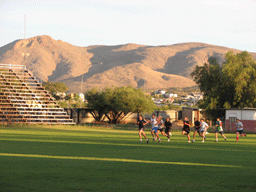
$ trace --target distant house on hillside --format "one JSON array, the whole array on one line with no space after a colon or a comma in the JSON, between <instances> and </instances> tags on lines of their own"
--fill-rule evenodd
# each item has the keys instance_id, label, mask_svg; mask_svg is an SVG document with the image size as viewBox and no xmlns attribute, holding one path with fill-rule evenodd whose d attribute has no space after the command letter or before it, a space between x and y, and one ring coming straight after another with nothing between
<instances>
[{"instance_id":1,"label":"distant house on hillside","mask_svg":"<svg viewBox=\"0 0 256 192\"><path fill-rule=\"evenodd\" d=\"M56 96L58 96L60 99L64 99L66 97L66 93L64 92L57 92L53 95Z\"/></svg>"},{"instance_id":2,"label":"distant house on hillside","mask_svg":"<svg viewBox=\"0 0 256 192\"><path fill-rule=\"evenodd\" d=\"M166 92L167 91L161 90L157 91L160 92L158 93L164 95Z\"/></svg>"},{"instance_id":3,"label":"distant house on hillside","mask_svg":"<svg viewBox=\"0 0 256 192\"><path fill-rule=\"evenodd\" d=\"M75 96L78 95L79 100L83 102L85 101L85 95L82 93L70 93L70 96L73 100Z\"/></svg>"},{"instance_id":4,"label":"distant house on hillside","mask_svg":"<svg viewBox=\"0 0 256 192\"><path fill-rule=\"evenodd\" d=\"M188 99L186 95L181 95L180 98L180 100L187 100Z\"/></svg>"},{"instance_id":5,"label":"distant house on hillside","mask_svg":"<svg viewBox=\"0 0 256 192\"><path fill-rule=\"evenodd\" d=\"M84 102L85 100L85 95L82 93L78 93L78 94L80 101Z\"/></svg>"},{"instance_id":6,"label":"distant house on hillside","mask_svg":"<svg viewBox=\"0 0 256 192\"><path fill-rule=\"evenodd\" d=\"M165 98L163 101L167 103L173 103L174 101L174 99L172 98Z\"/></svg>"},{"instance_id":7,"label":"distant house on hillside","mask_svg":"<svg viewBox=\"0 0 256 192\"><path fill-rule=\"evenodd\" d=\"M154 92L156 94L158 94L163 95L167 92L163 90L159 90Z\"/></svg>"},{"instance_id":8,"label":"distant house on hillside","mask_svg":"<svg viewBox=\"0 0 256 192\"><path fill-rule=\"evenodd\" d=\"M177 94L169 93L165 93L163 96L166 98L173 98L179 96Z\"/></svg>"},{"instance_id":9,"label":"distant house on hillside","mask_svg":"<svg viewBox=\"0 0 256 192\"><path fill-rule=\"evenodd\" d=\"M193 95L195 99L196 97L196 100L202 100L203 98L203 93L199 92L194 92L196 93L191 93L192 97Z\"/></svg>"},{"instance_id":10,"label":"distant house on hillside","mask_svg":"<svg viewBox=\"0 0 256 192\"><path fill-rule=\"evenodd\" d=\"M187 102L192 103L197 103L198 101L203 99L203 94L201 93L191 93L187 95L182 97L183 100L187 100Z\"/></svg>"},{"instance_id":11,"label":"distant house on hillside","mask_svg":"<svg viewBox=\"0 0 256 192\"><path fill-rule=\"evenodd\" d=\"M161 104L163 101L163 99L154 99L154 103L157 104Z\"/></svg>"}]
</instances>

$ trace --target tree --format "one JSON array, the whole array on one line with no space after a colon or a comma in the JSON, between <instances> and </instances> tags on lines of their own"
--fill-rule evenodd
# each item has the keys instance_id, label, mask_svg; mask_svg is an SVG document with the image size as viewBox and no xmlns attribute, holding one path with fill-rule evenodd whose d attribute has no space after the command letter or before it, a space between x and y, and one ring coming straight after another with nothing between
<instances>
[{"instance_id":1,"label":"tree","mask_svg":"<svg viewBox=\"0 0 256 192\"><path fill-rule=\"evenodd\" d=\"M43 85L44 88L49 91L52 95L57 92L65 92L69 89L68 88L64 82L53 82L47 81L49 82L44 82Z\"/></svg>"},{"instance_id":2,"label":"tree","mask_svg":"<svg viewBox=\"0 0 256 192\"><path fill-rule=\"evenodd\" d=\"M88 107L92 109L93 110L91 113L95 120L98 121L98 122L103 120L104 114L108 112L108 108L109 102L106 96L106 90L102 91L97 90L99 89L94 88L86 92L85 99L86 99L88 103Z\"/></svg>"},{"instance_id":3,"label":"tree","mask_svg":"<svg viewBox=\"0 0 256 192\"><path fill-rule=\"evenodd\" d=\"M69 107L66 101L60 101L56 102L62 107L60 108L68 108Z\"/></svg>"},{"instance_id":4,"label":"tree","mask_svg":"<svg viewBox=\"0 0 256 192\"><path fill-rule=\"evenodd\" d=\"M145 112L149 112L153 111L154 106L153 101L146 97L144 93L140 89L136 89L132 87L128 86L129 87L123 87L107 88L101 91L94 89L91 90L86 93L86 98L88 102L88 107L92 108L93 110L92 114L97 122L103 120L103 115L108 119L110 123L119 123L129 114L134 112L139 113Z\"/></svg>"},{"instance_id":5,"label":"tree","mask_svg":"<svg viewBox=\"0 0 256 192\"><path fill-rule=\"evenodd\" d=\"M227 97L226 101L226 105L230 107L256 107L256 62L247 51L240 53L236 55L233 54L233 52L229 52L226 56L226 62L222 65L224 65L223 71L225 79L227 91L228 91L229 99L229 101Z\"/></svg>"},{"instance_id":6,"label":"tree","mask_svg":"<svg viewBox=\"0 0 256 192\"><path fill-rule=\"evenodd\" d=\"M204 98L202 102L200 103L199 107L203 108L206 110L206 114L211 118L215 118L220 115L221 110L217 110L223 107L221 102L218 102L219 98L223 98L223 90L221 86L223 85L223 79L222 66L218 63L218 59L212 57L208 59L208 63L206 63L202 66L196 66L194 70L191 74L191 75L194 79L195 82L199 85L200 91L204 93Z\"/></svg>"},{"instance_id":7,"label":"tree","mask_svg":"<svg viewBox=\"0 0 256 192\"><path fill-rule=\"evenodd\" d=\"M221 66L216 58L210 58L209 61L202 66L196 66L194 70L191 75L195 81L199 86L200 90L204 93L204 98L200 106L201 107L206 109L206 114L211 118L216 118L222 114L223 108L240 107L256 107L256 63L249 53L245 51L235 55L233 52L228 52L225 57L226 61Z\"/></svg>"}]
</instances>

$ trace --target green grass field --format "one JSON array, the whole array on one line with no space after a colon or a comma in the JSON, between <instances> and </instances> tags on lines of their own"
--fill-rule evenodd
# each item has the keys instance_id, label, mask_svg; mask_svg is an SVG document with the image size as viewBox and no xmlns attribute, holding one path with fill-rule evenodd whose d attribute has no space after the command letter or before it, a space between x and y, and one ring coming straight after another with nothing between
<instances>
[{"instance_id":1,"label":"green grass field","mask_svg":"<svg viewBox=\"0 0 256 192\"><path fill-rule=\"evenodd\" d=\"M0 191L41 191L80 191L120 191L124 192L137 191L208 191L256 191L256 135L252 134L240 139L239 143L235 143L235 134L226 134L228 141L220 137L218 143L214 143L214 133L208 135L204 144L197 135L195 143L188 143L186 136L182 136L180 132L174 132L170 143L163 135L161 143L153 142L148 130L146 133L151 142L147 145L144 139L140 145L136 130L125 130L110 128L103 128L75 126L66 127L60 126L42 127L23 126L7 127L0 127Z\"/></svg>"}]
</instances>

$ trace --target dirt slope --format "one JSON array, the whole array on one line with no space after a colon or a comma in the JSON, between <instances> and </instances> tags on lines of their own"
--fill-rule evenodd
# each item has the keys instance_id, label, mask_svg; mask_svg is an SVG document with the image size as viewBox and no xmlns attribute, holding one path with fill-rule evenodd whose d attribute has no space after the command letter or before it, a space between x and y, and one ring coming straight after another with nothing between
<instances>
[{"instance_id":1,"label":"dirt slope","mask_svg":"<svg viewBox=\"0 0 256 192\"><path fill-rule=\"evenodd\" d=\"M92 87L119 86L130 85L134 87L151 88L185 87L194 86L195 84L189 76L195 65L203 65L211 56L215 56L223 60L226 53L231 50L236 53L241 51L228 48L200 43L187 43L164 46L149 46L133 44L129 44L112 46L100 46L80 47L69 44L60 40L55 40L48 36L38 36L24 40L18 40L11 43L0 48L0 63L24 64L39 78L41 78L45 81L63 81L69 86L69 90L79 92L81 89L82 74L84 80L83 87L83 91ZM102 65L90 65L96 62L102 62ZM256 53L251 54L256 58Z\"/></svg>"}]
</instances>

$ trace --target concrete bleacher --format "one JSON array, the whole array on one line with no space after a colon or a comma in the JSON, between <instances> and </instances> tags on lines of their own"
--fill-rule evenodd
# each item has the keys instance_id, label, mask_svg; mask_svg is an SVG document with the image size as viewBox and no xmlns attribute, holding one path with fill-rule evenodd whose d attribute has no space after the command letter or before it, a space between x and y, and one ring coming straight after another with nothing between
<instances>
[{"instance_id":1,"label":"concrete bleacher","mask_svg":"<svg viewBox=\"0 0 256 192\"><path fill-rule=\"evenodd\" d=\"M30 124L34 123L39 124L74 124L72 120L64 109L59 106L51 95L36 79L30 71L23 65L4 64L0 64L0 123L26 123Z\"/></svg>"}]
</instances>

